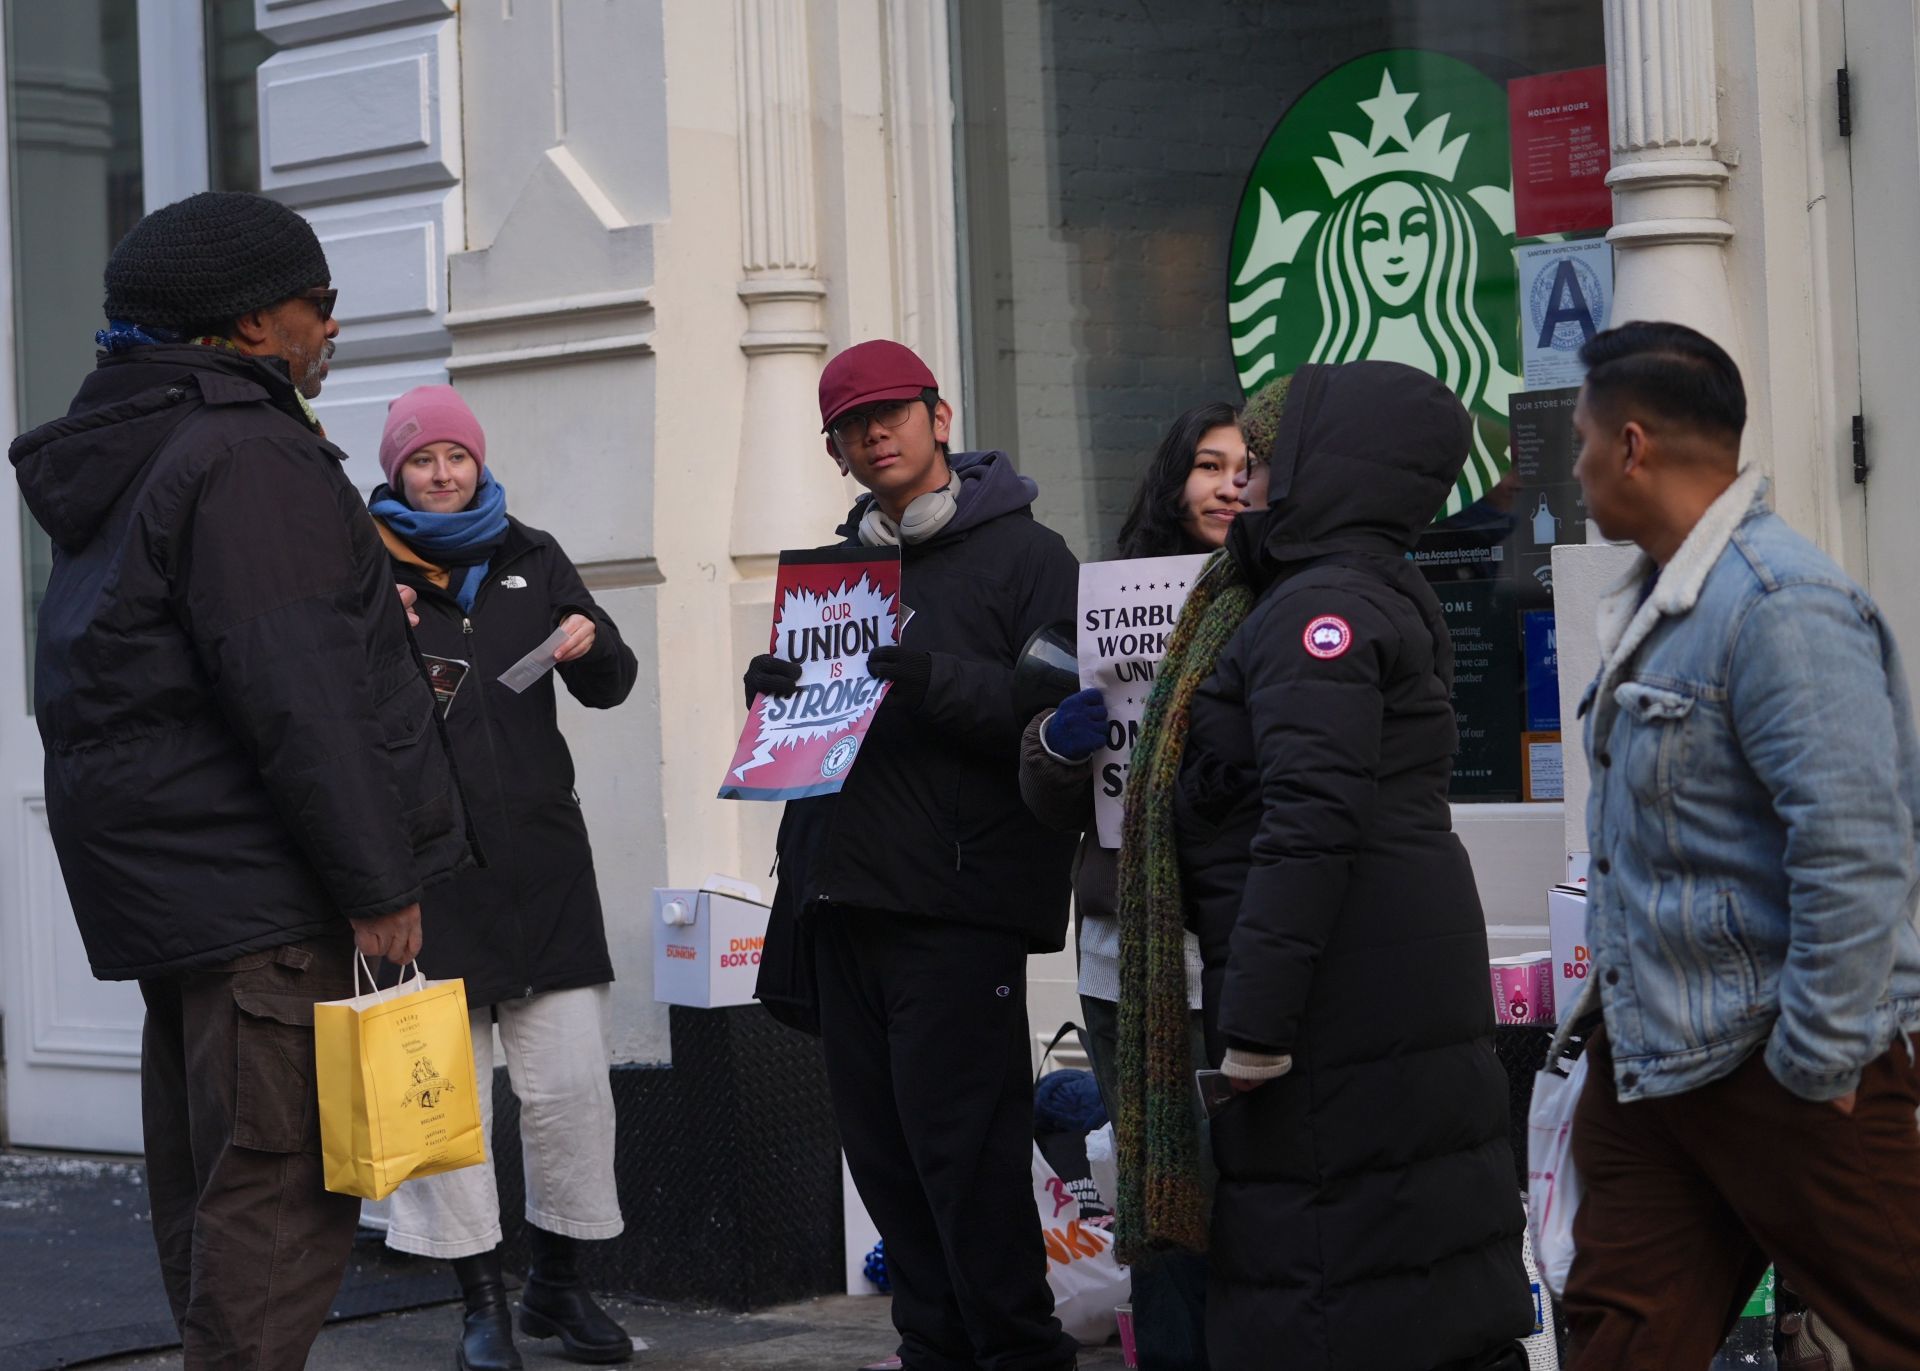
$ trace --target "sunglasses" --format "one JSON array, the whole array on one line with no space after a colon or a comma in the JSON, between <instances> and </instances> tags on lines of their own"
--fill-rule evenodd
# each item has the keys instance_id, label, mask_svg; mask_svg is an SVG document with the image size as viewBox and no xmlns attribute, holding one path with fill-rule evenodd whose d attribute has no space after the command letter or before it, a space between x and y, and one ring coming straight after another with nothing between
<instances>
[{"instance_id":1,"label":"sunglasses","mask_svg":"<svg viewBox=\"0 0 1920 1371\"><path fill-rule=\"evenodd\" d=\"M339 292L338 288L322 287L297 292L294 298L304 299L313 302L322 322L326 322L332 319Z\"/></svg>"}]
</instances>

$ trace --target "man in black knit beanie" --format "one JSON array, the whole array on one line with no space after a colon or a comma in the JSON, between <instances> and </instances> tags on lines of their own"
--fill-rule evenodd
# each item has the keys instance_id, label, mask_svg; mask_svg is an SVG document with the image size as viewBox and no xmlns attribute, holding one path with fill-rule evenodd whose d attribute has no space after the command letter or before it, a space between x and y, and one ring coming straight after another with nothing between
<instances>
[{"instance_id":1,"label":"man in black knit beanie","mask_svg":"<svg viewBox=\"0 0 1920 1371\"><path fill-rule=\"evenodd\" d=\"M352 995L354 949L404 964L419 951L421 887L470 862L462 811L381 542L312 411L338 331L326 257L311 227L294 212L261 196L206 192L151 213L128 234L107 263L103 349L65 416L18 438L9 453L28 506L56 546L39 622L33 699L45 751L46 812L74 913L96 977L137 980L146 1004L141 1083L149 1196L162 1273L189 1367L301 1368L345 1272L360 1202L324 1189L314 1074L313 1004Z\"/></svg>"}]
</instances>

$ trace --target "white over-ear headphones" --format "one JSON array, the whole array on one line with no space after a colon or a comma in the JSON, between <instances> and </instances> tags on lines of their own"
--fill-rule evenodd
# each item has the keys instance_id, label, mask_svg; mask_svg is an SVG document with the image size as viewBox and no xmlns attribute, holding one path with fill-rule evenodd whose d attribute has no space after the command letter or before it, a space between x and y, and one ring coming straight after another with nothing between
<instances>
[{"instance_id":1,"label":"white over-ear headphones","mask_svg":"<svg viewBox=\"0 0 1920 1371\"><path fill-rule=\"evenodd\" d=\"M859 526L859 540L865 546L888 546L920 543L937 535L952 519L957 511L957 499L951 484L917 497L910 503L898 525L881 511L876 501L870 505Z\"/></svg>"}]
</instances>

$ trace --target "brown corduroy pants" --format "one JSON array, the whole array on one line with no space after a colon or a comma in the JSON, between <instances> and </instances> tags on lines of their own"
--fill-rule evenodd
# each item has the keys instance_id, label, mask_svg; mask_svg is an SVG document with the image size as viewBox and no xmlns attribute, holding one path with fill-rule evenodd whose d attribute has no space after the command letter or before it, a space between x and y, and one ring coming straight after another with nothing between
<instances>
[{"instance_id":1,"label":"brown corduroy pants","mask_svg":"<svg viewBox=\"0 0 1920 1371\"><path fill-rule=\"evenodd\" d=\"M1689 1093L1622 1105L1617 1098L1605 1032L1595 1037L1587 1082L1576 1110L1571 1150L1587 1189L1574 1221L1575 1256L1563 1305L1570 1328L1570 1371L1704 1371L1770 1262L1847 1342L1859 1371L1920 1371L1920 1073L1903 1038L1866 1069L1853 1113L1798 1098L1772 1077L1758 1049L1731 1074Z\"/></svg>"},{"instance_id":2,"label":"brown corduroy pants","mask_svg":"<svg viewBox=\"0 0 1920 1371\"><path fill-rule=\"evenodd\" d=\"M217 968L140 981L148 1012L143 1036L142 1091L148 1186L161 1270L190 1371L299 1371L339 1289L348 1259L361 1201L324 1190L314 1070L313 1003L352 995L352 937L344 928L337 938L295 944L245 956Z\"/></svg>"}]
</instances>

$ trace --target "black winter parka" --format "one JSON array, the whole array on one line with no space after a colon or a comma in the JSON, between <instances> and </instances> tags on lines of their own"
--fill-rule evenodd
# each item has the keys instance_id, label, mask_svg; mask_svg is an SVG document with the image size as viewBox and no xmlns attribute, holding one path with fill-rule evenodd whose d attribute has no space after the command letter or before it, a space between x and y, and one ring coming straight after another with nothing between
<instances>
[{"instance_id":1,"label":"black winter parka","mask_svg":"<svg viewBox=\"0 0 1920 1371\"><path fill-rule=\"evenodd\" d=\"M821 903L834 903L1020 931L1039 952L1064 946L1074 838L1042 826L1025 807L1018 788L1019 744L1025 721L1014 709L1011 674L1018 655L1036 628L1073 618L1078 592L1078 562L1059 535L1031 518L1034 483L1017 474L1005 453L953 453L949 464L960 484L959 508L949 527L927 542L902 547L902 600L912 611L901 645L932 653L932 675L917 710L884 703L840 793L788 802L779 830L777 904L797 912ZM864 498L839 531L849 546L868 503Z\"/></svg>"},{"instance_id":2,"label":"black winter parka","mask_svg":"<svg viewBox=\"0 0 1920 1371\"><path fill-rule=\"evenodd\" d=\"M568 747L557 723L555 676L585 706L608 709L625 701L637 679L637 661L608 614L598 606L556 539L509 516L507 538L493 556L470 612L409 564L394 560L395 576L418 592L416 637L423 653L469 662L470 668L453 697L444 721L486 865L431 890L424 903L424 965L435 978L462 977L471 1008L548 991L606 983L614 980L588 836ZM587 656L561 664L519 695L500 682L498 676L545 640L564 618L577 612L595 621L595 642Z\"/></svg>"},{"instance_id":3,"label":"black winter parka","mask_svg":"<svg viewBox=\"0 0 1920 1371\"><path fill-rule=\"evenodd\" d=\"M1184 885L1204 955L1205 1016L1215 1061L1227 1045L1293 1056L1292 1071L1227 1104L1210 1129L1220 1180L1210 1247L1209 1350L1214 1366L1267 1366L1277 1354L1302 1371L1420 1371L1476 1355L1531 1331L1532 1307L1521 1257L1522 1216L1509 1142L1507 1078L1494 1055L1484 920L1469 859L1452 830L1447 787L1458 735L1450 702L1453 651L1436 599L1405 555L1445 498L1467 452L1467 414L1436 380L1394 363L1362 363L1297 372L1274 448L1274 507L1236 520L1228 545L1260 596L1195 696L1175 804Z\"/></svg>"},{"instance_id":4,"label":"black winter parka","mask_svg":"<svg viewBox=\"0 0 1920 1371\"><path fill-rule=\"evenodd\" d=\"M39 615L34 700L44 747L47 818L93 973L106 980L146 977L223 962L243 954L348 930L346 918L383 916L419 901L425 887L471 861L462 808L383 547L341 465L345 456L307 424L283 362L183 344L102 356L65 416L18 438L9 452L27 504L56 545L52 576Z\"/></svg>"}]
</instances>

